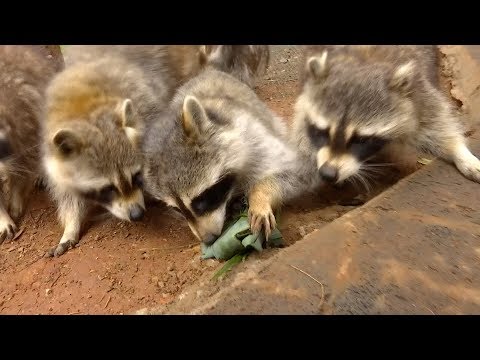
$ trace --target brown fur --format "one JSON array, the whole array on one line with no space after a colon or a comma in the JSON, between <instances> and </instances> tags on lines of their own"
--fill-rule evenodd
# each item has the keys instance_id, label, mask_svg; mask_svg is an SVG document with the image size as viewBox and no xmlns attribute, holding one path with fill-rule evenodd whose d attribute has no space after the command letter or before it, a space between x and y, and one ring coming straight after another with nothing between
<instances>
[{"instance_id":1,"label":"brown fur","mask_svg":"<svg viewBox=\"0 0 480 360\"><path fill-rule=\"evenodd\" d=\"M47 85L54 73L54 68L40 53L31 47L10 45L11 46L0 46L0 130L2 137L9 149L5 157L0 160L1 176L0 223L0 242L13 236L16 228L14 221L17 221L23 212L35 179L39 174L39 139L40 119L43 113L44 103L44 92Z\"/></svg>"}]
</instances>

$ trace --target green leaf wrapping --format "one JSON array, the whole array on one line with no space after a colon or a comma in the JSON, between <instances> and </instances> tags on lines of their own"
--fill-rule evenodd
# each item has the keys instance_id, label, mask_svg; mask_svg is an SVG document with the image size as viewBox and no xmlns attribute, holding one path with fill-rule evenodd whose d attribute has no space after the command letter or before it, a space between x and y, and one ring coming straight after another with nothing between
<instances>
[{"instance_id":1,"label":"green leaf wrapping","mask_svg":"<svg viewBox=\"0 0 480 360\"><path fill-rule=\"evenodd\" d=\"M261 252L263 249L263 244L265 239L263 233L255 235L251 233L247 216L243 214L211 245L202 244L202 259L215 258L221 260L227 260L238 254L242 254L251 249ZM268 242L269 246L278 247L283 245L283 238L281 232L277 229L275 229L269 238Z\"/></svg>"}]
</instances>

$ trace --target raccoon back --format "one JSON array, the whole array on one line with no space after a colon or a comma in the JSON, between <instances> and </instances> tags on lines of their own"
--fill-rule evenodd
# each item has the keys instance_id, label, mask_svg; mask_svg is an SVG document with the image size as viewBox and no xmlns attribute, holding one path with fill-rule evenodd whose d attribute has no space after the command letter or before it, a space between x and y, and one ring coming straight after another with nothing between
<instances>
[{"instance_id":1,"label":"raccoon back","mask_svg":"<svg viewBox=\"0 0 480 360\"><path fill-rule=\"evenodd\" d=\"M27 46L7 45L0 47L0 129L8 139L11 147L16 152L35 147L39 140L39 134L40 121L43 116L46 87L55 72L54 66L47 61L40 53Z\"/></svg>"}]
</instances>

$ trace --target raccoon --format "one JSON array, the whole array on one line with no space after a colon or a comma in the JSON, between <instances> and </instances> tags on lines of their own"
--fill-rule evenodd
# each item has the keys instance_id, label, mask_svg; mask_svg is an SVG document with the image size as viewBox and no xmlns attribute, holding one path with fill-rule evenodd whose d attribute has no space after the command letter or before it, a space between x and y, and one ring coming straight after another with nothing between
<instances>
[{"instance_id":1,"label":"raccoon","mask_svg":"<svg viewBox=\"0 0 480 360\"><path fill-rule=\"evenodd\" d=\"M47 253L51 256L59 256L78 243L82 223L90 204L100 205L122 220L137 221L141 219L145 210L143 187L143 159L142 150L143 136L147 128L158 119L158 115L169 100L178 81L169 63L168 46L75 46L69 48L65 58L66 69L54 78L47 90L47 101L46 118L43 134L43 163L51 192L58 205L59 215L64 231L59 243Z\"/></svg>"},{"instance_id":2,"label":"raccoon","mask_svg":"<svg viewBox=\"0 0 480 360\"><path fill-rule=\"evenodd\" d=\"M54 69L45 58L33 47L11 45L9 46L0 46L0 184L1 188L0 197L0 243L7 239L13 238L17 230L16 223L24 212L27 200L40 170L37 166L40 156L39 148L40 144L39 128L44 106L44 95L46 86L54 74Z\"/></svg>"},{"instance_id":3,"label":"raccoon","mask_svg":"<svg viewBox=\"0 0 480 360\"><path fill-rule=\"evenodd\" d=\"M434 155L454 164L464 176L476 182L480 182L480 162L468 149L463 129L453 105L439 87L438 70L438 50L436 46L312 46L305 49L305 68L302 80L302 90L296 102L292 134L295 142L303 154L311 160L312 172L318 171L324 181L334 183L359 180L366 184L365 177L376 171L375 163L369 164L376 156L390 147L409 146Z\"/></svg>"},{"instance_id":4,"label":"raccoon","mask_svg":"<svg viewBox=\"0 0 480 360\"><path fill-rule=\"evenodd\" d=\"M201 65L209 65L214 67L218 70L228 73L246 84L251 88L255 88L255 83L257 78L265 73L269 64L270 56L269 45L206 45L201 48L201 57L200 61Z\"/></svg>"},{"instance_id":5,"label":"raccoon","mask_svg":"<svg viewBox=\"0 0 480 360\"><path fill-rule=\"evenodd\" d=\"M250 224L253 231L258 234L263 228L267 236L276 225L273 211L295 187L295 180L293 176L298 165L297 152L289 145L286 124L271 112L249 87L232 76L209 66L196 77L190 80L178 90L161 120L154 125L146 136L145 147L145 182L148 193L179 211L185 217L194 235L201 241L207 243L213 242L223 230L228 202L238 195L246 195L248 199Z\"/></svg>"}]
</instances>

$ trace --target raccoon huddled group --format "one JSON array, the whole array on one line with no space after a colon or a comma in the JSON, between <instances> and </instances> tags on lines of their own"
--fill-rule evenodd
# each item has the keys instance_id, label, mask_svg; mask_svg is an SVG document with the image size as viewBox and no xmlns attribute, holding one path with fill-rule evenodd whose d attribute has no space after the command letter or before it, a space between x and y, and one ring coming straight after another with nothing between
<instances>
[{"instance_id":1,"label":"raccoon huddled group","mask_svg":"<svg viewBox=\"0 0 480 360\"><path fill-rule=\"evenodd\" d=\"M480 161L468 150L462 128L451 103L438 87L436 46L304 46L301 74L301 91L296 102L294 120L290 130L255 94L255 79L266 70L269 60L269 47L261 45L170 46L145 45L139 46L69 46L63 70L53 71L40 54L25 46L0 46L0 172L2 189L0 200L0 242L16 235L16 225L36 179L42 177L56 203L64 231L59 243L48 252L50 256L59 256L78 243L82 225L90 205L101 205L118 218L129 221L140 221L146 209L144 195L160 201L182 213L196 237L207 243L214 242L223 229L229 202L238 196L247 197L251 231L270 233L276 226L274 210L293 198L316 189L325 182L363 181L375 165L376 156L393 146L412 146L454 163L461 173L469 179L480 182Z\"/></svg>"}]
</instances>

